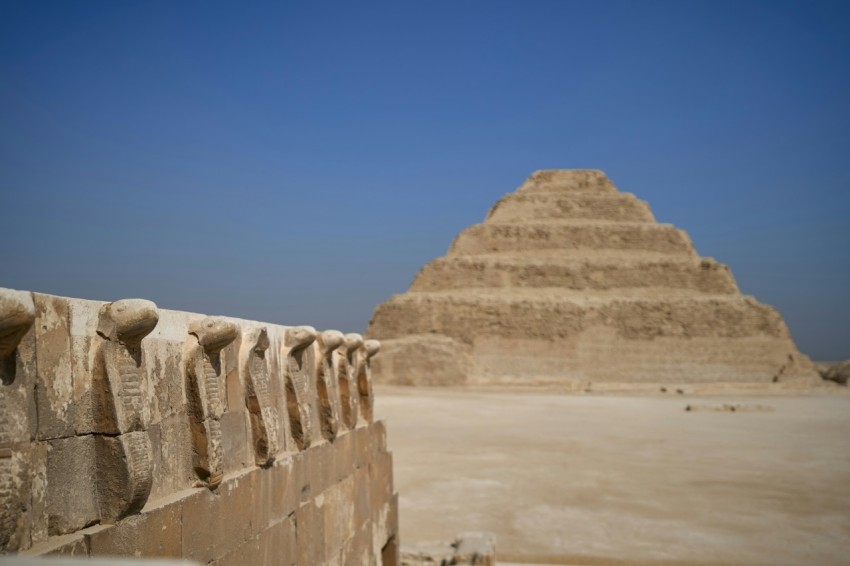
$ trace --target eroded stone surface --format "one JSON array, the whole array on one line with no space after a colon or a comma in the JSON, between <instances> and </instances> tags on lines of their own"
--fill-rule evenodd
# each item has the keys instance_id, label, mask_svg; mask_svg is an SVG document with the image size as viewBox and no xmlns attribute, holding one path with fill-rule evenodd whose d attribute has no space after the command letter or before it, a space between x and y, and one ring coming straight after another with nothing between
<instances>
[{"instance_id":1,"label":"eroded stone surface","mask_svg":"<svg viewBox=\"0 0 850 566\"><path fill-rule=\"evenodd\" d=\"M300 326L286 330L285 345L290 349L286 355L285 378L287 405L289 416L290 428L293 439L299 449L303 450L310 445L313 439L312 424L313 417L309 400L309 389L312 378L315 373L315 362L313 349L308 347L316 340L316 330L308 326Z\"/></svg>"},{"instance_id":2,"label":"eroded stone surface","mask_svg":"<svg viewBox=\"0 0 850 566\"><path fill-rule=\"evenodd\" d=\"M342 420L348 429L354 429L357 425L359 414L359 396L357 386L357 376L360 366L360 349L363 344L363 337L356 333L345 334L342 344L339 349L341 355L339 359L340 364L339 379L340 399L342 410Z\"/></svg>"},{"instance_id":3,"label":"eroded stone surface","mask_svg":"<svg viewBox=\"0 0 850 566\"><path fill-rule=\"evenodd\" d=\"M150 419L148 375L141 342L155 327L159 319L158 310L153 302L140 299L124 299L103 306L100 311L97 332L103 341L100 345L101 367L106 376L98 381L106 390L94 396L103 400L103 407L96 411L100 417L101 433L118 434L114 436L98 435L96 449L98 468L98 502L102 521L111 522L129 514L137 513L144 505L150 493L152 482L152 448L147 430Z\"/></svg>"},{"instance_id":4,"label":"eroded stone surface","mask_svg":"<svg viewBox=\"0 0 850 566\"><path fill-rule=\"evenodd\" d=\"M35 319L35 307L30 293L0 288L0 552L25 548L29 545L29 529L25 522L24 516L31 503L29 499L31 459L30 454L32 391L35 375L33 334L31 330Z\"/></svg>"},{"instance_id":5,"label":"eroded stone surface","mask_svg":"<svg viewBox=\"0 0 850 566\"><path fill-rule=\"evenodd\" d=\"M191 325L189 331L186 374L188 409L194 445L194 469L200 480L211 489L215 489L221 482L223 474L221 419L224 409L222 399L222 367L221 350L237 337L238 329L234 323L218 318L208 317Z\"/></svg>"},{"instance_id":6,"label":"eroded stone surface","mask_svg":"<svg viewBox=\"0 0 850 566\"><path fill-rule=\"evenodd\" d=\"M336 438L339 431L340 418L339 375L339 359L335 354L336 350L343 342L344 338L341 332L334 330L327 330L318 335L317 343L321 360L318 366L318 375L317 388L321 421L321 430L324 438L331 441Z\"/></svg>"},{"instance_id":7,"label":"eroded stone surface","mask_svg":"<svg viewBox=\"0 0 850 566\"><path fill-rule=\"evenodd\" d=\"M281 449L279 437L279 415L273 399L271 378L267 358L270 343L267 328L259 327L250 330L243 338L244 373L246 377L246 405L249 411L256 465L267 466Z\"/></svg>"},{"instance_id":8,"label":"eroded stone surface","mask_svg":"<svg viewBox=\"0 0 850 566\"><path fill-rule=\"evenodd\" d=\"M340 412L338 384L343 336L330 330L317 338L311 327L295 328L157 309L150 301L131 299L109 303L32 294L32 327L26 332L16 329L4 334L21 340L3 353L14 358L13 372L6 372L0 390L0 521L3 552L24 550L28 554L132 555L141 557L174 556L216 564L237 564L246 559L262 565L297 559L299 552L329 564L376 563L397 531L395 507L381 490L378 513L370 509L378 483L391 490L391 467L381 423L362 423L352 431L332 427ZM292 440L289 419L304 426L294 431L301 445ZM320 359L328 362L321 380L316 367ZM365 492L355 494L356 475Z\"/></svg>"}]
</instances>

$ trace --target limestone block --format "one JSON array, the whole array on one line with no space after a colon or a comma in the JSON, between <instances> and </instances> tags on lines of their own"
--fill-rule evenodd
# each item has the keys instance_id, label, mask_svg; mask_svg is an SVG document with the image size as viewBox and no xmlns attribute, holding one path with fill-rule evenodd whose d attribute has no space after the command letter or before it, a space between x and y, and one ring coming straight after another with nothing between
<instances>
[{"instance_id":1,"label":"limestone block","mask_svg":"<svg viewBox=\"0 0 850 566\"><path fill-rule=\"evenodd\" d=\"M296 564L296 547L295 536L296 532L294 517L290 517L269 527L258 535L247 540L234 550L211 563L214 566L240 566L252 564L279 564L285 566Z\"/></svg>"},{"instance_id":2,"label":"limestone block","mask_svg":"<svg viewBox=\"0 0 850 566\"><path fill-rule=\"evenodd\" d=\"M338 437L334 443L334 457L335 481L340 481L354 471L354 458L353 454L354 446L353 442L354 434L349 431L345 431Z\"/></svg>"},{"instance_id":3,"label":"limestone block","mask_svg":"<svg viewBox=\"0 0 850 566\"><path fill-rule=\"evenodd\" d=\"M186 345L185 355L186 363L186 388L194 450L194 467L199 479L211 489L215 489L222 480L223 466L221 420L224 411L222 395L223 389L223 369L221 350L237 337L238 328L234 323L213 317L209 317L191 324Z\"/></svg>"},{"instance_id":4,"label":"limestone block","mask_svg":"<svg viewBox=\"0 0 850 566\"><path fill-rule=\"evenodd\" d=\"M339 383L339 357L335 355L337 349L343 342L344 338L341 332L334 330L328 330L318 335L317 339L320 361L318 365L317 391L318 397L322 436L329 441L333 441L339 432L341 407L340 406Z\"/></svg>"},{"instance_id":5,"label":"limestone block","mask_svg":"<svg viewBox=\"0 0 850 566\"><path fill-rule=\"evenodd\" d=\"M35 307L30 293L5 289L0 289L0 552L25 549L30 545L31 537L30 529L31 451L30 442L33 430L34 408L35 357L33 324L35 320Z\"/></svg>"},{"instance_id":6,"label":"limestone block","mask_svg":"<svg viewBox=\"0 0 850 566\"><path fill-rule=\"evenodd\" d=\"M234 472L250 466L256 464L256 454L251 448L250 420L245 411L232 411L224 414L220 417L222 456L224 474Z\"/></svg>"},{"instance_id":7,"label":"limestone block","mask_svg":"<svg viewBox=\"0 0 850 566\"><path fill-rule=\"evenodd\" d=\"M149 509L138 515L129 516L116 524L95 532L87 536L91 557L127 556L151 558L180 558L182 554L182 545L181 504L174 502Z\"/></svg>"},{"instance_id":8,"label":"limestone block","mask_svg":"<svg viewBox=\"0 0 850 566\"><path fill-rule=\"evenodd\" d=\"M289 349L286 354L285 375L287 408L291 433L298 450L305 450L313 441L312 423L313 419L310 385L315 375L315 364L314 349L309 347L316 340L316 332L314 328L307 326L300 326L287 330L284 345Z\"/></svg>"},{"instance_id":9,"label":"limestone block","mask_svg":"<svg viewBox=\"0 0 850 566\"><path fill-rule=\"evenodd\" d=\"M64 298L32 293L36 318L34 326L36 342L37 395L38 415L38 438L42 440L74 436L75 432L74 412L76 407L73 402L74 392L71 361L70 300Z\"/></svg>"},{"instance_id":10,"label":"limestone block","mask_svg":"<svg viewBox=\"0 0 850 566\"><path fill-rule=\"evenodd\" d=\"M470 373L472 350L470 346L447 336L436 334L415 334L394 339L381 339L382 353L373 362L372 367L374 379L380 383L390 383L398 385L460 385L465 383ZM389 317L396 316L390 312ZM388 332L382 335L392 334Z\"/></svg>"},{"instance_id":11,"label":"limestone block","mask_svg":"<svg viewBox=\"0 0 850 566\"><path fill-rule=\"evenodd\" d=\"M350 476L342 481L331 486L323 492L323 515L324 545L327 556L337 556L342 549L345 542L353 537L356 531L354 521L354 477Z\"/></svg>"},{"instance_id":12,"label":"limestone block","mask_svg":"<svg viewBox=\"0 0 850 566\"><path fill-rule=\"evenodd\" d=\"M254 327L243 335L241 356L243 375L246 375L245 402L250 418L255 460L257 465L266 466L272 462L275 456L282 448L279 436L280 428L278 410L274 403L271 379L266 354L269 349L270 343L267 329L263 327Z\"/></svg>"},{"instance_id":13,"label":"limestone block","mask_svg":"<svg viewBox=\"0 0 850 566\"><path fill-rule=\"evenodd\" d=\"M296 531L296 546L297 564L321 564L325 561L324 528L323 501L321 497L317 497L301 505L295 513Z\"/></svg>"},{"instance_id":14,"label":"limestone block","mask_svg":"<svg viewBox=\"0 0 850 566\"><path fill-rule=\"evenodd\" d=\"M339 360L340 374L339 383L342 420L348 429L353 430L357 425L359 414L359 395L357 389L357 375L360 368L360 349L363 344L363 339L361 335L356 333L349 333L344 336L343 342L339 349Z\"/></svg>"},{"instance_id":15,"label":"limestone block","mask_svg":"<svg viewBox=\"0 0 850 566\"><path fill-rule=\"evenodd\" d=\"M257 478L255 473L246 473L233 477L228 477L215 492L208 490L198 490L182 500L182 545L184 558L205 564L215 559L220 558L239 547L242 543L258 533L262 526L255 524L253 519L255 511L255 489Z\"/></svg>"},{"instance_id":16,"label":"limestone block","mask_svg":"<svg viewBox=\"0 0 850 566\"><path fill-rule=\"evenodd\" d=\"M71 533L98 522L100 518L97 493L97 455L96 438L91 435L52 440L48 442L47 456L46 509L48 521L48 531L50 535L59 535Z\"/></svg>"},{"instance_id":17,"label":"limestone block","mask_svg":"<svg viewBox=\"0 0 850 566\"><path fill-rule=\"evenodd\" d=\"M367 523L356 532L354 536L345 543L341 552L342 563L346 565L367 565L372 566L378 564L376 556L372 553L372 542L373 536L371 523Z\"/></svg>"}]
</instances>

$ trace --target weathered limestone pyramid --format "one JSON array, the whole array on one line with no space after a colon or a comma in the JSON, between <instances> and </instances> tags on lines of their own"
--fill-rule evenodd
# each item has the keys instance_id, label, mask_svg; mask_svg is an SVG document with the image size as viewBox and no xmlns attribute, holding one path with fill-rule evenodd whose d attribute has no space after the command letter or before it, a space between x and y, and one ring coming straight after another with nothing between
<instances>
[{"instance_id":1,"label":"weathered limestone pyramid","mask_svg":"<svg viewBox=\"0 0 850 566\"><path fill-rule=\"evenodd\" d=\"M446 255L429 263L419 272L407 293L395 296L376 308L366 334L383 342L383 355L374 368L375 381L409 384L557 384L579 388L596 383L805 383L819 380L809 359L798 351L779 312L740 293L728 267L712 259L699 257L685 231L656 222L647 204L631 194L620 192L600 170L544 170L532 174L518 190L505 196L494 205L483 223L466 228L455 240Z\"/></svg>"}]
</instances>

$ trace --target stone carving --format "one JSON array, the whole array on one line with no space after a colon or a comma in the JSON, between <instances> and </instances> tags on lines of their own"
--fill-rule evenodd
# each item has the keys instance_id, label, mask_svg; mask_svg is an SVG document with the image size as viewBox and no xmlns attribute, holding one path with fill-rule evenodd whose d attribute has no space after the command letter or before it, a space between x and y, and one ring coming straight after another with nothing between
<instances>
[{"instance_id":1,"label":"stone carving","mask_svg":"<svg viewBox=\"0 0 850 566\"><path fill-rule=\"evenodd\" d=\"M357 376L357 385L359 398L360 412L361 419L366 423L373 423L373 399L371 369L371 358L375 356L380 350L380 342L376 340L367 340L363 343L362 350L362 355Z\"/></svg>"},{"instance_id":2,"label":"stone carving","mask_svg":"<svg viewBox=\"0 0 850 566\"><path fill-rule=\"evenodd\" d=\"M332 441L337 436L339 428L339 397L336 393L338 386L338 365L335 354L336 350L342 343L344 338L341 332L334 330L328 330L320 334L317 339L321 360L318 366L317 390L319 401L319 406L322 434L325 439Z\"/></svg>"},{"instance_id":3,"label":"stone carving","mask_svg":"<svg viewBox=\"0 0 850 566\"><path fill-rule=\"evenodd\" d=\"M339 378L340 400L342 408L342 418L345 425L352 430L357 426L359 410L359 400L357 392L357 372L359 368L359 359L358 352L363 343L362 335L355 333L345 334L341 348L342 358L340 363Z\"/></svg>"},{"instance_id":4,"label":"stone carving","mask_svg":"<svg viewBox=\"0 0 850 566\"><path fill-rule=\"evenodd\" d=\"M155 327L159 319L157 306L152 302L140 299L124 299L105 305L99 314L97 333L104 340L100 347L100 355L105 378L102 382L104 389L103 431L117 436L98 435L96 447L98 459L98 495L101 520L109 522L141 510L147 500L152 484L151 445L147 429L149 421L148 379L141 342Z\"/></svg>"},{"instance_id":5,"label":"stone carving","mask_svg":"<svg viewBox=\"0 0 850 566\"><path fill-rule=\"evenodd\" d=\"M256 464L260 466L268 466L280 449L278 433L279 415L272 398L272 388L266 356L270 343L267 330L264 326L250 329L243 337L243 348L247 349L244 361L243 373L246 377L246 405L249 411Z\"/></svg>"},{"instance_id":6,"label":"stone carving","mask_svg":"<svg viewBox=\"0 0 850 566\"><path fill-rule=\"evenodd\" d=\"M20 382L19 369L21 364L18 347L22 339L29 331L35 319L35 310L31 294L27 292L0 289L0 526L0 552L7 550L17 550L21 543L21 515L29 504L26 500L27 491L25 484L29 476L29 438L28 393Z\"/></svg>"},{"instance_id":7,"label":"stone carving","mask_svg":"<svg viewBox=\"0 0 850 566\"><path fill-rule=\"evenodd\" d=\"M549 170L533 173L519 189L497 201L483 223L469 227L458 235L445 255L424 266L407 291L376 307L365 336L382 340L382 354L373 367L374 380L402 384L551 384L584 389L588 383L700 383L727 382L771 384L781 371L780 382L817 383L817 375L810 361L798 353L779 312L740 293L728 266L698 255L685 231L656 222L646 202L621 191L599 170Z\"/></svg>"},{"instance_id":8,"label":"stone carving","mask_svg":"<svg viewBox=\"0 0 850 566\"><path fill-rule=\"evenodd\" d=\"M299 450L303 450L309 447L312 441L312 421L311 406L309 400L309 392L314 362L312 348L307 348L316 340L316 330L309 326L298 326L287 330L285 336L285 344L289 349L286 357L285 378L287 404L291 433L294 440Z\"/></svg>"},{"instance_id":9,"label":"stone carving","mask_svg":"<svg viewBox=\"0 0 850 566\"><path fill-rule=\"evenodd\" d=\"M190 325L189 353L187 353L186 382L189 415L194 447L193 462L195 471L202 483L211 489L217 488L223 477L222 435L220 422L224 409L222 395L222 368L221 350L238 336L238 327L233 323L216 317L207 317Z\"/></svg>"}]
</instances>

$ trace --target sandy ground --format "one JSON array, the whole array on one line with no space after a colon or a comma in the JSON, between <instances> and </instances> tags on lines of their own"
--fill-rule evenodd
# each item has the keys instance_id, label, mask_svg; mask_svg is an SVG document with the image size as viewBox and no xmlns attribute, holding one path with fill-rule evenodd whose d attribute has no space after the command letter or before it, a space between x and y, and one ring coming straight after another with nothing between
<instances>
[{"instance_id":1,"label":"sandy ground","mask_svg":"<svg viewBox=\"0 0 850 566\"><path fill-rule=\"evenodd\" d=\"M499 562L570 564L725 564L748 565L811 564L850 564L850 394L821 394L774 397L729 397L570 395L499 392L468 392L442 389L378 388L376 414L388 422L388 442L394 453L396 487L399 491L402 545L422 540L451 540L457 532L479 530L496 532ZM708 409L727 403L761 408L755 411L717 412ZM699 405L702 410L685 412L687 404Z\"/></svg>"}]
</instances>

